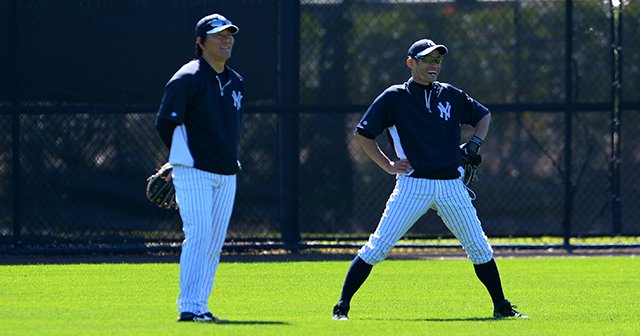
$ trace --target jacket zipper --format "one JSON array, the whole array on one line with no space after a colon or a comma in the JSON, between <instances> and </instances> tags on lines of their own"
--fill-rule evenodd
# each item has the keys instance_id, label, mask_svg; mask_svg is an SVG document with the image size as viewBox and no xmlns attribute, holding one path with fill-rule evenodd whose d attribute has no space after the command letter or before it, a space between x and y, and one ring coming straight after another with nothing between
<instances>
[{"instance_id":1,"label":"jacket zipper","mask_svg":"<svg viewBox=\"0 0 640 336\"><path fill-rule=\"evenodd\" d=\"M230 80L225 84L223 86L219 78L219 77L216 76L216 78L218 82L220 91L220 95L223 96L224 96L224 88L230 84L231 82L231 80Z\"/></svg>"},{"instance_id":2,"label":"jacket zipper","mask_svg":"<svg viewBox=\"0 0 640 336\"><path fill-rule=\"evenodd\" d=\"M432 113L430 106L431 91L430 89L427 95L427 90L424 90L425 97L426 107L429 113Z\"/></svg>"}]
</instances>

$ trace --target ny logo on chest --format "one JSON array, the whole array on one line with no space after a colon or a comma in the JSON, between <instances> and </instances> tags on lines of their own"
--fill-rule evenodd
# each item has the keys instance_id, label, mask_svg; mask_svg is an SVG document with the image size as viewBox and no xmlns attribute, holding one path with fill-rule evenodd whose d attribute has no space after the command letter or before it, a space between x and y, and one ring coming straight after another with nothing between
<instances>
[{"instance_id":1,"label":"ny logo on chest","mask_svg":"<svg viewBox=\"0 0 640 336\"><path fill-rule=\"evenodd\" d=\"M450 111L451 113L451 105L448 101L444 101L444 106L442 102L438 102L437 106L440 112L440 118L445 120L443 121L447 121L449 120L451 116ZM427 93L427 90L424 91L425 101L426 107L429 113L432 113L431 106L431 96L432 98L431 92ZM437 93L437 96L439 96L439 93Z\"/></svg>"},{"instance_id":2,"label":"ny logo on chest","mask_svg":"<svg viewBox=\"0 0 640 336\"><path fill-rule=\"evenodd\" d=\"M449 102L445 102L445 105L443 105L440 101L437 106L440 112L440 118L444 119L445 120L449 120L449 119L451 115L450 114L451 106Z\"/></svg>"},{"instance_id":3,"label":"ny logo on chest","mask_svg":"<svg viewBox=\"0 0 640 336\"><path fill-rule=\"evenodd\" d=\"M241 92L237 91L233 91L232 93L232 97L234 101L234 106L238 111L239 109L240 111L242 102L241 102L243 97Z\"/></svg>"},{"instance_id":4,"label":"ny logo on chest","mask_svg":"<svg viewBox=\"0 0 640 336\"><path fill-rule=\"evenodd\" d=\"M447 101L446 100L444 106L442 102L438 102L437 106L440 112L440 118L444 119L446 121L450 119L451 115L451 106L449 102ZM427 104L427 108L429 112L430 113L431 113L431 109Z\"/></svg>"}]
</instances>

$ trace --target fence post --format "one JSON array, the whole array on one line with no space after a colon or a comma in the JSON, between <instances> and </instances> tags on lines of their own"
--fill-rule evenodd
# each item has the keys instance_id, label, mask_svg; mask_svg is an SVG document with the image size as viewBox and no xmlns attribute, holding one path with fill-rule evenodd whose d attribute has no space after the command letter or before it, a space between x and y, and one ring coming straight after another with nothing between
<instances>
[{"instance_id":1,"label":"fence post","mask_svg":"<svg viewBox=\"0 0 640 336\"><path fill-rule=\"evenodd\" d=\"M12 129L11 133L12 149L12 209L13 231L13 246L16 250L21 247L21 224L20 207L21 203L20 190L20 177L21 173L20 166L21 162L20 143L20 125L19 92L18 83L20 83L19 77L20 62L19 51L21 50L20 45L20 40L18 36L18 9L17 0L13 0L11 6L12 14L11 16L12 20L11 24L12 30L10 45L12 66L10 76L12 85L11 86L12 107L11 111L11 121Z\"/></svg>"},{"instance_id":2,"label":"fence post","mask_svg":"<svg viewBox=\"0 0 640 336\"><path fill-rule=\"evenodd\" d=\"M280 107L279 124L280 184L280 203L281 237L286 249L296 253L301 239L298 218L298 204L299 197L298 190L299 142L298 138L299 122L298 116L299 100L299 60L300 6L299 1L281 0L279 4L279 14L278 71L279 75L278 82L278 98Z\"/></svg>"},{"instance_id":3,"label":"fence post","mask_svg":"<svg viewBox=\"0 0 640 336\"><path fill-rule=\"evenodd\" d=\"M610 181L612 196L612 235L619 235L622 233L621 224L621 206L620 183L621 145L621 113L620 104L622 89L622 47L621 43L622 25L622 1L616 6L610 1L611 16L610 20L611 24L611 72L612 80L611 103L611 147L610 170Z\"/></svg>"},{"instance_id":4,"label":"fence post","mask_svg":"<svg viewBox=\"0 0 640 336\"><path fill-rule=\"evenodd\" d=\"M566 17L565 30L565 116L564 120L565 126L565 146L564 151L565 159L564 176L565 198L563 228L563 244L566 250L571 250L570 242L573 204L572 171L572 115L574 107L573 104L573 78L572 74L573 66L572 58L573 54L572 46L573 30L573 0L565 0L565 13Z\"/></svg>"}]
</instances>

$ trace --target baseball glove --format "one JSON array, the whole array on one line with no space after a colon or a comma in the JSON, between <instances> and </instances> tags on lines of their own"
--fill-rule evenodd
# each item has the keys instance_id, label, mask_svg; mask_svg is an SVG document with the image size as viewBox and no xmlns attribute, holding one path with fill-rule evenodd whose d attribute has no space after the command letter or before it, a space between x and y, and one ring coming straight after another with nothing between
<instances>
[{"instance_id":1,"label":"baseball glove","mask_svg":"<svg viewBox=\"0 0 640 336\"><path fill-rule=\"evenodd\" d=\"M147 178L146 197L153 203L160 207L168 209L178 209L178 205L176 201L175 190L172 179L171 173L173 168L171 164L167 163L158 169L156 173Z\"/></svg>"},{"instance_id":2,"label":"baseball glove","mask_svg":"<svg viewBox=\"0 0 640 336\"><path fill-rule=\"evenodd\" d=\"M464 172L463 181L465 185L469 186L476 182L478 178L478 168L482 161L481 154L473 154L471 155L463 153L462 165Z\"/></svg>"}]
</instances>

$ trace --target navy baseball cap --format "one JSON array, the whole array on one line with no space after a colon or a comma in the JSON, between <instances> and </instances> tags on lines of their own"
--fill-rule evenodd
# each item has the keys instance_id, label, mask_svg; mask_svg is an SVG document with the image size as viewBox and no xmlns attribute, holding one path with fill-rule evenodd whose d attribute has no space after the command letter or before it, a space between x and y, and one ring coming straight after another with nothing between
<instances>
[{"instance_id":1,"label":"navy baseball cap","mask_svg":"<svg viewBox=\"0 0 640 336\"><path fill-rule=\"evenodd\" d=\"M408 57L418 58L422 57L428 54L437 49L441 55L447 54L448 50L445 45L437 44L429 39L422 39L413 43L408 50Z\"/></svg>"},{"instance_id":2,"label":"navy baseball cap","mask_svg":"<svg viewBox=\"0 0 640 336\"><path fill-rule=\"evenodd\" d=\"M219 14L213 14L206 16L199 20L196 25L196 35L199 36L206 34L215 34L228 29L232 34L236 34L239 30L238 26L233 25L231 21L227 19L223 16Z\"/></svg>"}]
</instances>

